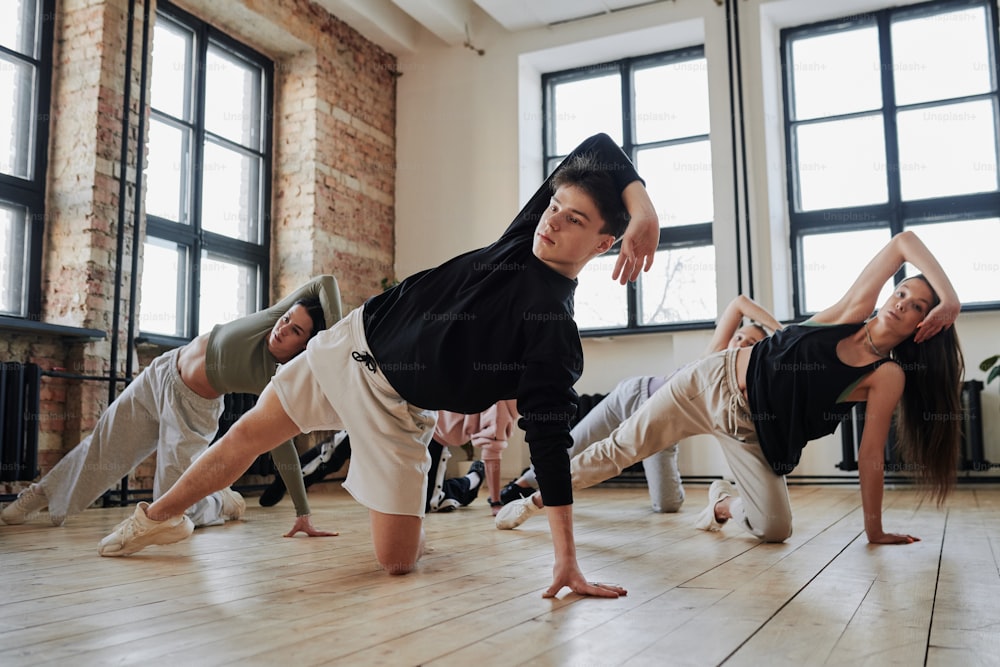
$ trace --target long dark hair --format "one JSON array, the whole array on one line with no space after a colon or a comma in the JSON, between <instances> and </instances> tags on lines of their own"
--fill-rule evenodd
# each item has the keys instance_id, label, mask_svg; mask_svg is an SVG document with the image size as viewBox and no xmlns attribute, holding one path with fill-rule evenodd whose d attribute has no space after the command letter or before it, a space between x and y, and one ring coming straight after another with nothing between
<instances>
[{"instance_id":1,"label":"long dark hair","mask_svg":"<svg viewBox=\"0 0 1000 667\"><path fill-rule=\"evenodd\" d=\"M964 375L964 360L955 328L951 326L918 345L911 336L893 349L891 356L903 369L906 380L897 415L897 448L908 469L912 470L918 482L927 489L932 499L939 507L953 488L956 480L962 422L964 418L961 402L961 385ZM919 279L931 286L924 276L918 275L906 280ZM939 301L938 295L934 293L934 307Z\"/></svg>"}]
</instances>

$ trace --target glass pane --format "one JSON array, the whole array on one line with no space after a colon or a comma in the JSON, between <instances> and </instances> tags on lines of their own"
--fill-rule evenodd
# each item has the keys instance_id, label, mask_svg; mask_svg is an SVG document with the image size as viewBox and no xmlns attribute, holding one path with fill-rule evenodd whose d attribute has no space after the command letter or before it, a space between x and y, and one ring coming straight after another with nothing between
<instances>
[{"instance_id":1,"label":"glass pane","mask_svg":"<svg viewBox=\"0 0 1000 667\"><path fill-rule=\"evenodd\" d=\"M207 55L205 124L208 131L255 150L260 148L261 73L259 69L233 57L217 48L209 47Z\"/></svg>"},{"instance_id":2,"label":"glass pane","mask_svg":"<svg viewBox=\"0 0 1000 667\"><path fill-rule=\"evenodd\" d=\"M555 153L561 155L569 154L581 141L594 134L601 132L606 133L620 145L623 141L622 128L621 83L620 76L616 73L555 85L554 90L554 101L551 121L554 127Z\"/></svg>"},{"instance_id":3,"label":"glass pane","mask_svg":"<svg viewBox=\"0 0 1000 667\"><path fill-rule=\"evenodd\" d=\"M192 86L191 65L191 55L193 43L193 35L183 28L158 16L154 30L152 58L151 91L151 106L157 110L181 120L190 120L190 98Z\"/></svg>"},{"instance_id":4,"label":"glass pane","mask_svg":"<svg viewBox=\"0 0 1000 667\"><path fill-rule=\"evenodd\" d=\"M635 70L634 74L635 96L635 127L637 143L642 143L709 134L709 105L707 63L704 58Z\"/></svg>"},{"instance_id":5,"label":"glass pane","mask_svg":"<svg viewBox=\"0 0 1000 667\"><path fill-rule=\"evenodd\" d=\"M246 265L206 252L201 261L201 288L199 302L199 335L210 331L215 325L225 323L253 313L258 309L257 300L257 272L256 267Z\"/></svg>"},{"instance_id":6,"label":"glass pane","mask_svg":"<svg viewBox=\"0 0 1000 667\"><path fill-rule=\"evenodd\" d=\"M29 57L37 58L37 17L39 13L39 0L2 0L2 5L4 9L4 16L0 23L0 45Z\"/></svg>"},{"instance_id":7,"label":"glass pane","mask_svg":"<svg viewBox=\"0 0 1000 667\"><path fill-rule=\"evenodd\" d=\"M712 222L714 215L711 149L709 140L703 140L641 151L637 153L636 168L646 181L647 191L658 214L661 227L666 227L696 223Z\"/></svg>"},{"instance_id":8,"label":"glass pane","mask_svg":"<svg viewBox=\"0 0 1000 667\"><path fill-rule=\"evenodd\" d=\"M1000 218L985 219L914 225L907 228L915 231L934 254L944 269L963 303L988 302L1000 302L1000 258L997 251L1000 247ZM913 275L918 272L908 265L907 276Z\"/></svg>"},{"instance_id":9,"label":"glass pane","mask_svg":"<svg viewBox=\"0 0 1000 667\"><path fill-rule=\"evenodd\" d=\"M639 284L640 302L639 323L645 325L674 323L685 321L714 320L717 314L715 250L713 246L698 246L657 251L652 268L649 272L641 274Z\"/></svg>"},{"instance_id":10,"label":"glass pane","mask_svg":"<svg viewBox=\"0 0 1000 667\"><path fill-rule=\"evenodd\" d=\"M801 272L803 279L803 308L806 313L815 313L833 305L842 297L871 259L891 238L888 228L882 229L804 235L801 240L802 254ZM892 284L887 281L877 303L882 303L891 293Z\"/></svg>"},{"instance_id":11,"label":"glass pane","mask_svg":"<svg viewBox=\"0 0 1000 667\"><path fill-rule=\"evenodd\" d=\"M259 243L258 224L260 208L260 159L250 156L207 142L205 146L205 160L203 173L202 220L203 229L253 243Z\"/></svg>"},{"instance_id":12,"label":"glass pane","mask_svg":"<svg viewBox=\"0 0 1000 667\"><path fill-rule=\"evenodd\" d=\"M139 328L142 332L186 337L186 314L183 306L187 288L185 278L188 274L187 255L185 247L147 236L147 241L143 247L142 273L140 288Z\"/></svg>"},{"instance_id":13,"label":"glass pane","mask_svg":"<svg viewBox=\"0 0 1000 667\"><path fill-rule=\"evenodd\" d=\"M922 108L897 113L899 141L901 195L904 200L909 200L968 193L996 191L998 187L997 160L997 117L993 100L982 100L973 102Z\"/></svg>"},{"instance_id":14,"label":"glass pane","mask_svg":"<svg viewBox=\"0 0 1000 667\"><path fill-rule=\"evenodd\" d=\"M24 208L0 205L0 313L18 316L24 315L24 298L26 290L26 250L27 212Z\"/></svg>"},{"instance_id":15,"label":"glass pane","mask_svg":"<svg viewBox=\"0 0 1000 667\"><path fill-rule=\"evenodd\" d=\"M189 159L188 140L189 135L188 131L158 121L153 117L150 122L148 153L145 180L145 205L147 214L153 215L184 224L189 224L187 205L187 163Z\"/></svg>"},{"instance_id":16,"label":"glass pane","mask_svg":"<svg viewBox=\"0 0 1000 667\"><path fill-rule=\"evenodd\" d=\"M795 120L825 117L880 108L882 104L879 50L877 29L872 26L794 40L791 47L791 66L793 81L792 115Z\"/></svg>"},{"instance_id":17,"label":"glass pane","mask_svg":"<svg viewBox=\"0 0 1000 667\"><path fill-rule=\"evenodd\" d=\"M977 7L893 22L891 32L894 83L897 103L902 105L985 93L991 91L992 69L985 7Z\"/></svg>"},{"instance_id":18,"label":"glass pane","mask_svg":"<svg viewBox=\"0 0 1000 667\"><path fill-rule=\"evenodd\" d=\"M23 62L0 54L0 172L26 179L33 179L33 140L36 120L33 113L35 102L35 68Z\"/></svg>"},{"instance_id":19,"label":"glass pane","mask_svg":"<svg viewBox=\"0 0 1000 667\"><path fill-rule=\"evenodd\" d=\"M617 254L599 256L587 264L578 276L578 285L575 295L575 320L580 329L617 328L627 326L628 321L626 287L611 279L612 274L617 258Z\"/></svg>"},{"instance_id":20,"label":"glass pane","mask_svg":"<svg viewBox=\"0 0 1000 667\"><path fill-rule=\"evenodd\" d=\"M816 123L794 127L800 210L814 210L880 203L887 202L887 185L883 126L881 117L874 115L844 120Z\"/></svg>"}]
</instances>

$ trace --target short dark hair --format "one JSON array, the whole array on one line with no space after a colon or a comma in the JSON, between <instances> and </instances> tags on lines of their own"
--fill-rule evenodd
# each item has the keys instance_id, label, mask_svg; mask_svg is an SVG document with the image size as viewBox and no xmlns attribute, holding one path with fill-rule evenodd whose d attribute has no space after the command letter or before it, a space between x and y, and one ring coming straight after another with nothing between
<instances>
[{"instance_id":1,"label":"short dark hair","mask_svg":"<svg viewBox=\"0 0 1000 667\"><path fill-rule=\"evenodd\" d=\"M306 297L298 299L294 302L293 306L298 305L304 307L312 320L313 326L310 338L314 336L320 331L326 328L325 317L322 306L318 297Z\"/></svg>"},{"instance_id":2,"label":"short dark hair","mask_svg":"<svg viewBox=\"0 0 1000 667\"><path fill-rule=\"evenodd\" d=\"M608 171L609 166L601 164L593 154L580 154L569 159L552 175L551 186L553 194L560 186L571 185L578 187L590 196L604 221L604 225L600 231L612 235L617 239L623 235L628 225L630 218L622 200L618 184Z\"/></svg>"}]
</instances>

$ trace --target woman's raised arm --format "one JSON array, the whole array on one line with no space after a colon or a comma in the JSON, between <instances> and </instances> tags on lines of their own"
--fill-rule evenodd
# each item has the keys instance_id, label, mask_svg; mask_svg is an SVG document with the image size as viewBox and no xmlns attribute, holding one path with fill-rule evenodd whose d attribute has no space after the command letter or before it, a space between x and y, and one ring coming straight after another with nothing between
<instances>
[{"instance_id":1,"label":"woman's raised arm","mask_svg":"<svg viewBox=\"0 0 1000 667\"><path fill-rule=\"evenodd\" d=\"M876 309L878 296L885 283L892 279L904 262L909 262L918 268L928 280L940 300L923 321L915 338L916 342L921 342L953 324L959 313L961 303L950 281L935 257L915 233L905 231L894 236L870 261L844 295L837 303L814 316L812 320L825 323L857 322L865 319Z\"/></svg>"}]
</instances>

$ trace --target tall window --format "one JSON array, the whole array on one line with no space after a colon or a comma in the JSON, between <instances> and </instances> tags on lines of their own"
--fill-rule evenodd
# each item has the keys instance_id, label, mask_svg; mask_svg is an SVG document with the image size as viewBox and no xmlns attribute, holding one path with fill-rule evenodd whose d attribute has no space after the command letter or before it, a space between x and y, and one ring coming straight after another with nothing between
<instances>
[{"instance_id":1,"label":"tall window","mask_svg":"<svg viewBox=\"0 0 1000 667\"><path fill-rule=\"evenodd\" d=\"M268 269L270 145L269 115L272 68L267 60L197 20L160 1L153 36L151 76L151 112L146 173L147 236L143 251L140 327L142 333L187 339L210 330L213 326L259 310Z\"/></svg>"},{"instance_id":2,"label":"tall window","mask_svg":"<svg viewBox=\"0 0 1000 667\"><path fill-rule=\"evenodd\" d=\"M712 168L709 137L709 108L707 67L702 47L696 47L548 74L543 77L546 172L550 170L585 137L603 131L616 140L633 160L645 183L660 220L660 240L653 267L635 283L623 287L609 278L616 259L617 248L591 262L580 275L576 298L576 321L583 332L593 334L670 329L696 322L712 321L716 316L715 254L712 240L713 202Z\"/></svg>"},{"instance_id":3,"label":"tall window","mask_svg":"<svg viewBox=\"0 0 1000 667\"><path fill-rule=\"evenodd\" d=\"M844 290L843 276L856 274L871 254L893 234L910 229L916 231L938 257L967 308L1000 307L1000 193L998 185L998 117L996 3L992 0L931 2L782 31L789 204L796 315L807 315L832 304Z\"/></svg>"},{"instance_id":4,"label":"tall window","mask_svg":"<svg viewBox=\"0 0 1000 667\"><path fill-rule=\"evenodd\" d=\"M4 18L0 23L0 314L18 317L39 317L41 298L41 261L44 217L45 175L48 136L54 5L54 0L4 0Z\"/></svg>"}]
</instances>

